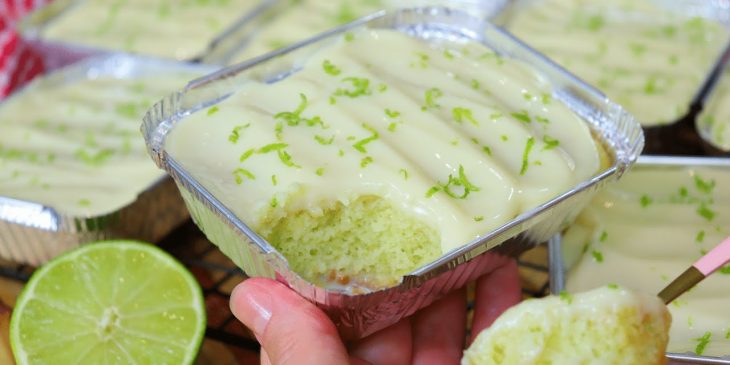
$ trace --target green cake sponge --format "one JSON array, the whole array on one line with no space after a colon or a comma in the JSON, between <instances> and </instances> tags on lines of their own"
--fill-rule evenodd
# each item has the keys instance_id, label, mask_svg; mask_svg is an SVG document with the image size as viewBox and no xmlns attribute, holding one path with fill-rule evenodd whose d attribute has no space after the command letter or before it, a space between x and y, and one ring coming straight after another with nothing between
<instances>
[{"instance_id":1,"label":"green cake sponge","mask_svg":"<svg viewBox=\"0 0 730 365\"><path fill-rule=\"evenodd\" d=\"M358 197L347 204L337 202L317 212L306 210L288 212L282 207L273 207L262 221L259 231L288 261L292 270L316 285L330 288L339 286L367 291L397 284L403 275L441 256L440 233L418 217L395 206L385 199L371 195Z\"/></svg>"}]
</instances>

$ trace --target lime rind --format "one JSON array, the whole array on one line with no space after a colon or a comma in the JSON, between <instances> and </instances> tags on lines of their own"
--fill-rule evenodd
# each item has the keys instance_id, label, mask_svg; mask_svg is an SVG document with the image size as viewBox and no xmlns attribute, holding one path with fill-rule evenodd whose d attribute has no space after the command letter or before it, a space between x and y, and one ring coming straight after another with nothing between
<instances>
[{"instance_id":1,"label":"lime rind","mask_svg":"<svg viewBox=\"0 0 730 365\"><path fill-rule=\"evenodd\" d=\"M163 304L129 316L142 319L158 310L171 311L188 309L195 317L194 329L190 340L183 344L176 343L169 338L151 336L144 333L130 333L129 329L119 328L128 334L128 338L143 338L146 352L153 353L151 343L165 344L165 351L170 351L169 347L185 349L185 353L179 364L192 364L200 348L205 330L206 316L202 291L197 281L188 270L168 253L153 245L136 241L119 240L115 241L103 241L89 243L75 250L63 254L36 270L17 300L10 324L10 344L18 365L30 364L29 355L24 348L21 336L22 313L26 312L28 303L36 299L41 299L44 304L54 306L54 310L64 309L59 304L44 298L39 298L36 294L37 289L49 272L56 269L61 265L76 262L95 253L111 249L124 253L134 250L153 256L155 264L168 266L171 271L180 276L190 293L189 305L172 306ZM58 355L66 354L70 355L74 343L79 343L77 336L89 336L93 333L80 333L69 335L57 333L58 346L66 344ZM135 360L116 339L112 339L117 351L116 356L128 358L130 364L144 364L149 362ZM101 360L110 358L108 353L101 351L96 346L86 349L86 358ZM67 309L77 323L86 320L97 321L93 316L79 318L80 312L71 308ZM94 296L97 290L89 282L77 283ZM125 269L117 267L113 276L117 276ZM44 343L50 351L55 343ZM105 305L97 298L93 298L101 306ZM142 287L138 290L143 293L146 289ZM116 300L116 292L110 300Z\"/></svg>"}]
</instances>

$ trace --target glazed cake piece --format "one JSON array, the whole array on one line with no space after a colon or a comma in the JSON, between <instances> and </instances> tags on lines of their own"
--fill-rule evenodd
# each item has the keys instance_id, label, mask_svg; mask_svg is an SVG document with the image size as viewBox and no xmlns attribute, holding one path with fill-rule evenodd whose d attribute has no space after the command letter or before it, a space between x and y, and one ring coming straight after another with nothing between
<instances>
[{"instance_id":1,"label":"glazed cake piece","mask_svg":"<svg viewBox=\"0 0 730 365\"><path fill-rule=\"evenodd\" d=\"M611 282L645 293L658 293L672 280L730 234L730 171L727 167L689 166L679 164L672 166L638 165L619 182L598 193L572 226L564 233L563 248L568 270L566 288L571 291L588 290ZM727 289L730 284L730 268L723 268L668 305L673 318L668 351L678 353L692 352L700 355L723 356L730 354L730 342L727 338L730 330L730 320L727 316L730 299Z\"/></svg>"},{"instance_id":2,"label":"glazed cake piece","mask_svg":"<svg viewBox=\"0 0 730 365\"><path fill-rule=\"evenodd\" d=\"M639 294L613 285L573 295L567 293L540 299L529 299L503 313L492 326L481 332L464 354L461 365L523 365L534 364L651 365L666 364L665 352L671 317L665 306L657 296Z\"/></svg>"},{"instance_id":3,"label":"glazed cake piece","mask_svg":"<svg viewBox=\"0 0 730 365\"><path fill-rule=\"evenodd\" d=\"M293 270L318 285L370 290L397 284L405 274L455 248L472 241L596 174L605 160L586 123L552 95L547 81L525 64L502 58L481 44L457 42L434 45L393 30L370 30L346 34L305 61L301 70L278 82L266 83L250 80L225 101L186 117L169 134L164 149L214 195L287 258ZM399 55L384 59L383 54Z\"/></svg>"}]
</instances>

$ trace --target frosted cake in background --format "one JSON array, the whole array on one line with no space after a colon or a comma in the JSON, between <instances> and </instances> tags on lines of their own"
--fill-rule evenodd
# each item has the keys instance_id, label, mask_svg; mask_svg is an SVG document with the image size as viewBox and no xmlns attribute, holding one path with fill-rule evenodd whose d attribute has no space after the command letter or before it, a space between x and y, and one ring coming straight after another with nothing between
<instances>
[{"instance_id":1,"label":"frosted cake in background","mask_svg":"<svg viewBox=\"0 0 730 365\"><path fill-rule=\"evenodd\" d=\"M0 196L39 203L53 208L60 213L77 216L96 216L114 211L134 201L139 193L164 176L148 158L139 128L141 117L154 101L195 77L191 72L141 78L118 79L107 76L63 83L57 79L38 78L18 93L8 98L0 105Z\"/></svg>"},{"instance_id":2,"label":"frosted cake in background","mask_svg":"<svg viewBox=\"0 0 730 365\"><path fill-rule=\"evenodd\" d=\"M119 0L77 0L66 2L72 4L42 30L42 37L49 40L113 50L117 50L182 60L188 60L201 55L212 40L259 4L257 0Z\"/></svg>"},{"instance_id":3,"label":"frosted cake in background","mask_svg":"<svg viewBox=\"0 0 730 365\"><path fill-rule=\"evenodd\" d=\"M688 113L690 106L708 75L727 46L729 38L728 29L718 22L684 13L683 4L648 0L546 0L529 2L519 2L500 20L508 30L524 41L584 80L603 91L611 99L626 108L644 126L657 126L674 122Z\"/></svg>"},{"instance_id":4,"label":"frosted cake in background","mask_svg":"<svg viewBox=\"0 0 730 365\"><path fill-rule=\"evenodd\" d=\"M324 0L279 0L287 5L278 7L279 12L271 14L271 20L267 22L253 34L252 39L236 57L233 62L240 62L248 59L294 43L383 9L389 9L428 6L446 6L470 12L476 16L482 15L484 5L482 0Z\"/></svg>"}]
</instances>

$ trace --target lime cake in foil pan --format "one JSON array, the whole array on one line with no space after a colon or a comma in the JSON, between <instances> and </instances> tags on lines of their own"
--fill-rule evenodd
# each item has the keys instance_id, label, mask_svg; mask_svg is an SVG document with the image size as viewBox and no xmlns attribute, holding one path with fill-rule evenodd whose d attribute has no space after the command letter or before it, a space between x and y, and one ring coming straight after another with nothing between
<instances>
[{"instance_id":1,"label":"lime cake in foil pan","mask_svg":"<svg viewBox=\"0 0 730 365\"><path fill-rule=\"evenodd\" d=\"M149 60L117 55L91 59L41 77L0 103L0 203L0 257L37 266L66 250L85 242L107 238L133 238L155 241L186 219L188 214L172 182L149 161L138 127L144 112L158 99L174 88L184 86L187 80L210 72L211 68L168 61Z\"/></svg>"},{"instance_id":2,"label":"lime cake in foil pan","mask_svg":"<svg viewBox=\"0 0 730 365\"><path fill-rule=\"evenodd\" d=\"M730 17L727 6L716 1L612 0L522 0L515 2L500 14L499 21L512 33L578 76L601 90L632 113L643 126L652 127L670 124L679 120L687 114L692 103L699 101L701 89L706 85L712 72L718 65L730 42Z\"/></svg>"},{"instance_id":3,"label":"lime cake in foil pan","mask_svg":"<svg viewBox=\"0 0 730 365\"><path fill-rule=\"evenodd\" d=\"M696 109L712 81L730 44L730 2L719 0L515 0L494 18L497 23L577 76L600 90L635 116L645 130L645 154L697 154L700 148L695 141L693 121Z\"/></svg>"},{"instance_id":4,"label":"lime cake in foil pan","mask_svg":"<svg viewBox=\"0 0 730 365\"><path fill-rule=\"evenodd\" d=\"M359 338L391 324L491 269L494 248L514 237L500 249L543 242L559 231L601 186L619 177L634 162L644 143L640 127L628 113L595 90L570 75L499 28L463 12L442 8L417 8L375 14L311 39L194 81L186 88L161 101L146 115L143 130L152 159L175 179L196 223L247 275L277 278L328 312L346 338ZM383 52L400 56L383 59Z\"/></svg>"},{"instance_id":5,"label":"lime cake in foil pan","mask_svg":"<svg viewBox=\"0 0 730 365\"><path fill-rule=\"evenodd\" d=\"M647 294L655 295L688 267L730 234L730 190L730 164L726 159L654 156L641 157L631 171L619 182L598 193L593 200L580 214L574 224L564 231L561 242L552 239L550 260L551 278L556 282L553 291L579 292L609 284L615 284ZM673 318L666 355L673 361L695 364L730 364L730 321L727 316L730 298L726 289L730 282L730 266L721 269L667 306Z\"/></svg>"},{"instance_id":6,"label":"lime cake in foil pan","mask_svg":"<svg viewBox=\"0 0 730 365\"><path fill-rule=\"evenodd\" d=\"M209 62L219 64L229 64L243 61L298 42L361 17L386 9L393 9L432 6L444 6L468 12L475 16L486 18L508 4L506 0L340 0L269 0L254 15L248 18L241 26L221 37L206 57Z\"/></svg>"},{"instance_id":7,"label":"lime cake in foil pan","mask_svg":"<svg viewBox=\"0 0 730 365\"><path fill-rule=\"evenodd\" d=\"M266 2L258 0L222 0L204 1L184 0L180 1L158 0L55 0L38 9L23 19L19 26L20 34L35 48L42 52L50 69L62 66L79 58L104 52L124 52L185 61L198 60L205 55L218 38L235 29L248 17L252 16Z\"/></svg>"}]
</instances>

